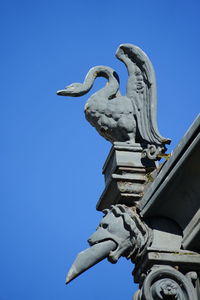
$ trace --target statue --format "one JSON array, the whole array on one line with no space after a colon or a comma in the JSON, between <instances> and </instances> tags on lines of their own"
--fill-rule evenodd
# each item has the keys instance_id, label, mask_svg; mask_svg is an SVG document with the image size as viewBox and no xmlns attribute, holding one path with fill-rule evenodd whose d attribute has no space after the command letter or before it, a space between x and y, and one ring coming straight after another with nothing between
<instances>
[{"instance_id":1,"label":"statue","mask_svg":"<svg viewBox=\"0 0 200 300\"><path fill-rule=\"evenodd\" d=\"M66 280L67 284L81 274L102 260L106 258L112 263L116 263L121 256L131 260L134 263L140 265L142 261L146 261L147 252L152 253L154 243L154 239L157 240L157 235L161 234L157 228L150 227L147 220L143 221L136 208L119 204L113 206L109 209L104 210L105 215L94 233L90 237L88 241L91 247L79 253L68 273ZM144 273L139 270L139 279L140 288L134 295L133 300L160 300L164 299L185 300L197 300L193 282L197 281L197 272L186 271L183 276L178 267L165 265L164 260L160 265L159 251L155 254L159 263L151 266L148 262L148 267ZM174 251L179 257L195 256L195 252L180 250L181 244L177 237L173 235L173 239L178 240L175 243L177 247ZM170 223L169 228L174 226L173 231L174 233L176 225L169 220L165 221ZM169 255L169 248L167 252L161 250L162 255ZM164 246L167 247L168 240ZM162 238L160 241L162 247Z\"/></svg>"},{"instance_id":2,"label":"statue","mask_svg":"<svg viewBox=\"0 0 200 300\"><path fill-rule=\"evenodd\" d=\"M166 150L164 145L170 143L170 139L165 138L161 136L157 128L156 119L156 82L153 67L150 61L144 52L139 48L130 44L121 44L117 50L116 57L126 65L128 72L128 79L126 91L126 96L122 96L119 91L119 78L117 74L112 68L104 66L98 66L90 69L83 83L74 83L68 86L64 89L57 92L58 95L76 97L81 96L89 92L92 87L96 77L105 77L108 81L105 87L98 91L90 97L85 106L85 115L90 124L95 127L99 134L112 143L117 142L132 144L138 143L147 145L151 145L157 150L156 154L162 153Z\"/></svg>"},{"instance_id":3,"label":"statue","mask_svg":"<svg viewBox=\"0 0 200 300\"><path fill-rule=\"evenodd\" d=\"M66 283L68 283L82 273L103 259L107 257L111 263L116 263L121 256L123 256L133 261L137 260L141 257L144 250L151 242L151 230L142 221L134 208L130 208L123 205L116 205L108 209L104 210L104 214L105 214L96 231L88 240L91 247L88 249L79 253L68 274L67 277Z\"/></svg>"},{"instance_id":4,"label":"statue","mask_svg":"<svg viewBox=\"0 0 200 300\"><path fill-rule=\"evenodd\" d=\"M144 52L139 48L130 44L123 44L118 47L116 57L124 63L128 71L128 79L126 91L126 95L122 96L119 91L119 78L117 74L112 68L105 66L97 66L89 70L83 83L74 83L57 92L58 95L65 96L79 97L90 91L97 77L105 77L108 81L104 87L91 96L85 105L85 115L90 124L95 127L98 133L113 144L110 152L103 167L103 173L105 177L105 187L97 205L97 210L103 211L104 216L96 231L88 240L90 247L78 254L67 275L66 283L68 283L87 270L102 260L106 258L112 263L116 263L121 256L131 260L136 265L133 274L135 283L139 283L139 288L132 300L160 300L164 299L189 300L198 300L199 290L199 282L198 273L200 269L200 255L184 246L184 222L178 225L177 220L168 216L171 209L166 210L166 203L164 203L162 213L160 206L156 204L157 199L170 198L173 194L170 187L168 194L163 196L161 192L161 186L165 194L166 187L170 182L170 178L177 175L177 163L181 156L179 148L177 152L179 156L168 164L168 170L162 165L158 166L157 161L162 157L171 156L163 153L167 150L165 145L170 143L170 139L162 137L158 130L156 120L156 84L153 66ZM188 150L191 137L196 138L197 126L195 125L191 135L184 139L183 148ZM196 217L194 222L188 225L189 233L193 225L196 233ZM194 169L194 165L189 163L184 165ZM180 193L178 198L182 197L184 193ZM149 202L149 197L151 197L151 206ZM170 171L175 169L174 174ZM177 186L173 188L178 190Z\"/></svg>"}]
</instances>

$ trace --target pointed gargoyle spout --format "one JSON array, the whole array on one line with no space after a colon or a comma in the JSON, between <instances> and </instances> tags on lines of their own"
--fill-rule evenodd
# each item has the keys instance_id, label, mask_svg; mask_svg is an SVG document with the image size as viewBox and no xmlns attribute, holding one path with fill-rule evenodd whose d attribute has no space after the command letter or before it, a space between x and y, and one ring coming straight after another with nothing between
<instances>
[{"instance_id":1,"label":"pointed gargoyle spout","mask_svg":"<svg viewBox=\"0 0 200 300\"><path fill-rule=\"evenodd\" d=\"M96 244L89 248L79 253L76 258L70 269L66 278L66 284L67 284L78 276L82 273L90 268L107 257L111 251L115 250L117 246L117 244L112 240L107 240Z\"/></svg>"},{"instance_id":2,"label":"pointed gargoyle spout","mask_svg":"<svg viewBox=\"0 0 200 300\"><path fill-rule=\"evenodd\" d=\"M123 256L134 261L136 259L140 258L144 250L149 244L151 241L151 234L150 230L142 221L136 211L122 204L112 206L108 209L104 210L105 215L94 233L89 237L88 241L91 247L79 253L69 271L65 282L68 283L85 271L104 259L107 258L112 263L116 263L121 256Z\"/></svg>"}]
</instances>

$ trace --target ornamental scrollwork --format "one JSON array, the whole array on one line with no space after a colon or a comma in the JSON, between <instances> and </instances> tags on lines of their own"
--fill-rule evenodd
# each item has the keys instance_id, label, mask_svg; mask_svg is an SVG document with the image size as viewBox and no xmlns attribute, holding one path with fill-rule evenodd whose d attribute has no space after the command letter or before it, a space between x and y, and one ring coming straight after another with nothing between
<instances>
[{"instance_id":1,"label":"ornamental scrollwork","mask_svg":"<svg viewBox=\"0 0 200 300\"><path fill-rule=\"evenodd\" d=\"M172 267L168 266L154 266L147 275L142 285L141 290L137 291L132 300L198 300L195 291L194 287L190 279L179 271Z\"/></svg>"}]
</instances>

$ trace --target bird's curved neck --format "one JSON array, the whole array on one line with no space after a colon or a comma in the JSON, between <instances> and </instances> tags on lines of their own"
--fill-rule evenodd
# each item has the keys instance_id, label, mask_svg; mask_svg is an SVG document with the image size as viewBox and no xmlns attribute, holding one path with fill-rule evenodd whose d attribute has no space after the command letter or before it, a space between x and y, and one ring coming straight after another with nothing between
<instances>
[{"instance_id":1,"label":"bird's curved neck","mask_svg":"<svg viewBox=\"0 0 200 300\"><path fill-rule=\"evenodd\" d=\"M91 69L90 70L86 76L86 77L83 84L84 85L84 89L88 91L87 92L92 88L94 82L97 77L103 77L107 79L108 81L107 85L101 89L98 93L101 92L107 93L105 94L110 97L115 96L119 88L119 79L117 74L112 68L104 66L98 66Z\"/></svg>"}]
</instances>

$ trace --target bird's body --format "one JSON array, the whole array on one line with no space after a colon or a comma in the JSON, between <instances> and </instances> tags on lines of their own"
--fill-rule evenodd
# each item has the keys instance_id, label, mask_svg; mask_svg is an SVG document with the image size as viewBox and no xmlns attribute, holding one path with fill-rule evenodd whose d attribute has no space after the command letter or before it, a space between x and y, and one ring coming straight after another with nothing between
<instances>
[{"instance_id":1,"label":"bird's body","mask_svg":"<svg viewBox=\"0 0 200 300\"><path fill-rule=\"evenodd\" d=\"M101 91L102 93L98 92L91 96L85 106L85 114L86 118L92 126L94 126L101 136L112 142L118 141L121 142L129 141L130 142L134 142L136 124L135 117L135 113L134 108L131 101L128 97L124 96L120 96L115 98L109 99L108 95L105 95L105 91Z\"/></svg>"}]
</instances>

